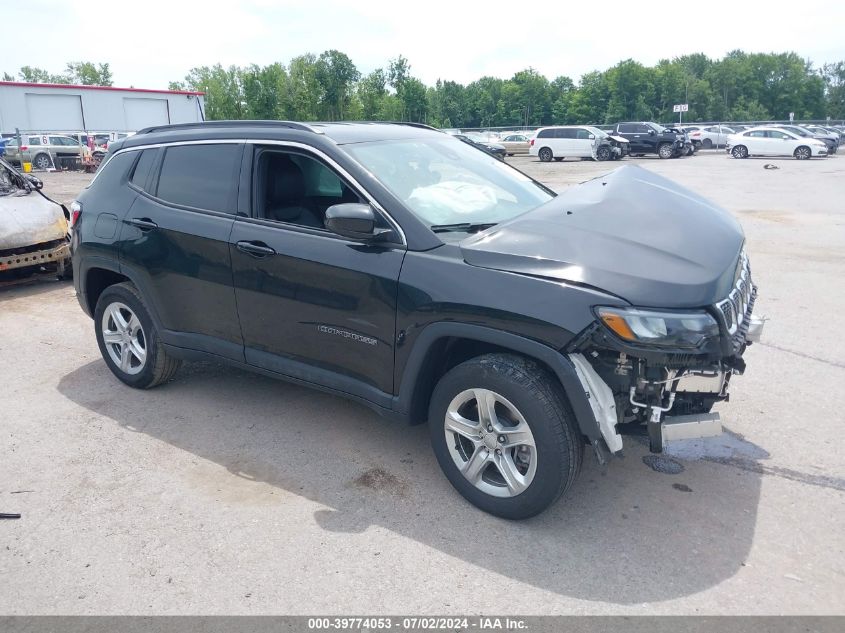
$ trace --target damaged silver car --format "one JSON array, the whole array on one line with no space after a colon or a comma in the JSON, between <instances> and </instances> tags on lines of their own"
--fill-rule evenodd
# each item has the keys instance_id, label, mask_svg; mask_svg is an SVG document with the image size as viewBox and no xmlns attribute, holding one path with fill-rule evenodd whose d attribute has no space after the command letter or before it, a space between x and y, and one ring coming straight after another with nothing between
<instances>
[{"instance_id":1,"label":"damaged silver car","mask_svg":"<svg viewBox=\"0 0 845 633\"><path fill-rule=\"evenodd\" d=\"M71 275L68 218L68 211L64 206L52 200L43 193L41 180L31 175L22 173L0 157L0 275L18 276L34 272L55 271L60 280Z\"/></svg>"}]
</instances>

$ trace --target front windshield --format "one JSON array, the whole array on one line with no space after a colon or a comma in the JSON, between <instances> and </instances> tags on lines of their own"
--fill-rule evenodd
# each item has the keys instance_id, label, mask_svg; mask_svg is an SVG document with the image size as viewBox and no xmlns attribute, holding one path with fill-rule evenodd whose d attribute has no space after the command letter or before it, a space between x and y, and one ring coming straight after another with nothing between
<instances>
[{"instance_id":1,"label":"front windshield","mask_svg":"<svg viewBox=\"0 0 845 633\"><path fill-rule=\"evenodd\" d=\"M473 224L502 222L537 207L551 199L554 194L521 173L486 153L448 136L436 137L432 138L350 144L344 148L417 216L430 226L469 223Z\"/></svg>"},{"instance_id":2,"label":"front windshield","mask_svg":"<svg viewBox=\"0 0 845 633\"><path fill-rule=\"evenodd\" d=\"M591 126L585 126L588 131L593 134L598 138L604 138L610 135L608 133L598 128Z\"/></svg>"}]
</instances>

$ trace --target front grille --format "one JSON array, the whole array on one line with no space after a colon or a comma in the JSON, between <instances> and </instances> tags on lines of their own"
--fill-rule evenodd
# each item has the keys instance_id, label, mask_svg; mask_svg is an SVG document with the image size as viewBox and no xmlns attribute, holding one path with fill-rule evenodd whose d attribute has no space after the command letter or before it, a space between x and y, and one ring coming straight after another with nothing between
<instances>
[{"instance_id":1,"label":"front grille","mask_svg":"<svg viewBox=\"0 0 845 633\"><path fill-rule=\"evenodd\" d=\"M753 304L756 297L756 288L751 280L750 263L744 250L740 256L740 261L737 267L737 271L733 290L729 294L727 298L717 303L716 308L722 315L729 334L735 339L738 335L744 340L753 308Z\"/></svg>"}]
</instances>

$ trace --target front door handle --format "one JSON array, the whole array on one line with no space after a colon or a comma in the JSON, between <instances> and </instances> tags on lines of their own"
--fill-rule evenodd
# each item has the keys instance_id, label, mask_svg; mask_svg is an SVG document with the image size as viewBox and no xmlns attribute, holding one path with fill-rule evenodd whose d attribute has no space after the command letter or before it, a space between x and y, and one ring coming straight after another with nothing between
<instances>
[{"instance_id":1,"label":"front door handle","mask_svg":"<svg viewBox=\"0 0 845 633\"><path fill-rule=\"evenodd\" d=\"M142 230L142 231L146 231L158 228L158 224L147 218L133 218L125 221L125 223L136 227Z\"/></svg>"},{"instance_id":2,"label":"front door handle","mask_svg":"<svg viewBox=\"0 0 845 633\"><path fill-rule=\"evenodd\" d=\"M264 243L260 241L239 241L235 244L239 250L255 257L264 257L277 254L275 250Z\"/></svg>"}]
</instances>

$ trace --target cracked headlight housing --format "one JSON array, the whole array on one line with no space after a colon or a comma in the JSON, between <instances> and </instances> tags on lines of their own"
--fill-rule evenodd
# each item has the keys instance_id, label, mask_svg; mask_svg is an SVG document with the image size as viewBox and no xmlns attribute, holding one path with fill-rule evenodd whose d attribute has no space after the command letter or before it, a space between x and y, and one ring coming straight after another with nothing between
<instances>
[{"instance_id":1,"label":"cracked headlight housing","mask_svg":"<svg viewBox=\"0 0 845 633\"><path fill-rule=\"evenodd\" d=\"M596 312L601 322L616 335L627 342L638 344L680 348L696 348L707 339L719 337L719 325L709 313L702 311L655 311L636 308L620 308L598 307Z\"/></svg>"}]
</instances>

